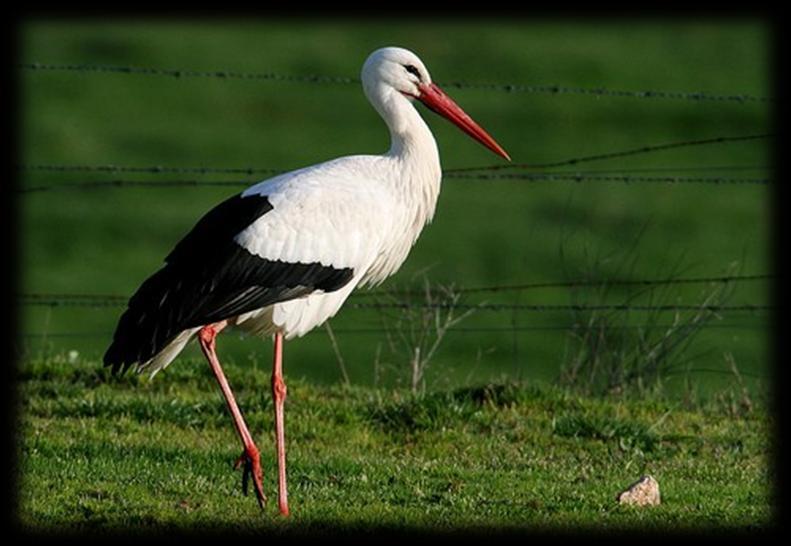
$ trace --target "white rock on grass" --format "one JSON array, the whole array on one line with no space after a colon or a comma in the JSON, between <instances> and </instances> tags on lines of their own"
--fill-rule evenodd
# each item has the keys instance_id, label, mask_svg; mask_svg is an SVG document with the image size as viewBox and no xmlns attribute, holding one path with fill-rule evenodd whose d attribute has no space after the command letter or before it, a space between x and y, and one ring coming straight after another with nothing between
<instances>
[{"instance_id":1,"label":"white rock on grass","mask_svg":"<svg viewBox=\"0 0 791 546\"><path fill-rule=\"evenodd\" d=\"M636 482L631 485L617 496L617 501L621 504L626 504L640 506L651 506L660 504L661 500L658 482L651 475L647 475L642 477Z\"/></svg>"}]
</instances>

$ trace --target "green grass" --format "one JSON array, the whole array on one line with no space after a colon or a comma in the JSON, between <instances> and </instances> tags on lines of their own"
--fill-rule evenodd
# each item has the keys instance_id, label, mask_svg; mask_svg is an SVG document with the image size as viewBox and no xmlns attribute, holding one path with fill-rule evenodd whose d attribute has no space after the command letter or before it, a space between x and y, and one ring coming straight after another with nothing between
<instances>
[{"instance_id":1,"label":"green grass","mask_svg":"<svg viewBox=\"0 0 791 546\"><path fill-rule=\"evenodd\" d=\"M19 62L127 65L147 67L355 76L369 51L388 43L415 49L438 82L465 81L633 90L702 91L714 94L769 95L769 28L759 19L645 19L387 20L154 20L116 19L28 20L20 30ZM614 276L623 260L636 258L631 278L656 278L666 275L705 276L721 274L736 262L743 273L768 272L768 188L749 185L482 182L446 179L434 223L426 229L402 270L386 286L417 285L424 270L432 281L467 286L554 281L577 277L595 267L603 278ZM106 74L20 71L20 163L40 163L296 168L341 155L380 152L387 148L387 132L357 86ZM203 212L235 190L226 188L126 189L29 193L20 196L21 292L131 294ZM448 89L458 102L502 143L516 162L538 163L675 141L769 132L772 118L771 103L670 100L496 92L488 89ZM449 332L426 375L431 387L452 389L466 381L491 382L502 376L550 381L557 377L568 345L568 331L541 329L569 325L568 313L478 313L460 325L477 331ZM700 388L716 392L731 380L726 354L731 354L753 389L768 372L767 328L764 314L728 314L697 336L684 358ZM19 353L23 359L75 349L83 358L98 359L108 343L121 308L23 307ZM584 165L590 169L671 169L657 174L768 177L770 140L696 147ZM353 384L398 386L407 357L391 349L383 333L358 331L379 327L386 318L375 312L345 308L332 322ZM340 377L327 336L321 330L288 346L287 372L327 386ZM493 164L497 159L440 118L422 110L438 141L445 168ZM489 302L569 304L574 294L564 289L486 295ZM22 171L20 187L119 178L104 174ZM260 341L225 336L222 353L241 362L269 361ZM739 283L729 303L769 304L767 283ZM701 286L678 286L665 303L699 303ZM621 303L629 293L613 287L610 303ZM642 233L635 255L624 258L637 233ZM384 372L378 377L372 370L378 353ZM645 317L633 313L620 321L640 323ZM123 178L168 179L184 177L128 176ZM261 177L238 177L249 184ZM200 356L193 346L185 355Z\"/></svg>"},{"instance_id":2,"label":"green grass","mask_svg":"<svg viewBox=\"0 0 791 546\"><path fill-rule=\"evenodd\" d=\"M190 529L227 527L235 530L320 533L327 529L409 529L445 531L467 528L557 530L579 527L604 530L631 528L653 530L759 528L772 521L769 419L764 401L724 393L706 402L647 396L640 400L584 398L542 383L513 381L432 391L416 397L400 389L323 386L301 379L288 378L287 431L291 518L277 516L271 403L266 372L228 364L227 373L261 450L270 505L263 514L254 499L241 494L240 475L230 468L241 449L219 393L203 361L181 361L151 381L132 374L113 379L96 361L71 363L64 357L25 362L19 371L18 518L26 529L39 532ZM662 493L662 506L641 509L617 505L615 495L645 472L657 477Z\"/></svg>"}]
</instances>

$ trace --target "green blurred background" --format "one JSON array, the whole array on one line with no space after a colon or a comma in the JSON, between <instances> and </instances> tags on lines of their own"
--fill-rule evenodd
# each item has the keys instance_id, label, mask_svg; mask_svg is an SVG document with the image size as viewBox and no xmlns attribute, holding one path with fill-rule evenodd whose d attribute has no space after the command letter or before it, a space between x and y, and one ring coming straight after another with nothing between
<instances>
[{"instance_id":1,"label":"green blurred background","mask_svg":"<svg viewBox=\"0 0 791 546\"><path fill-rule=\"evenodd\" d=\"M763 21L746 19L524 19L336 19L326 20L272 19L28 20L20 28L19 63L115 65L205 71L356 77L370 51L387 44L411 48L425 61L435 81L693 92L764 97L769 94L769 30ZM477 180L445 179L435 221L425 230L402 270L383 287L420 286L426 276L432 282L463 287L559 281L590 275L639 279L766 273L770 270L767 185ZM343 155L384 152L389 144L385 126L366 102L359 84L350 84L19 69L21 165L90 165L295 168ZM131 294L205 211L238 188L200 186L181 188L111 188L19 193L22 262L20 288L23 293ZM542 163L677 141L767 133L771 122L771 102L618 97L579 93L549 94L447 86L450 94L507 149L516 163ZM510 377L553 381L573 350L568 312L478 311L447 333L429 367L425 383L431 388ZM678 361L685 373L667 377L670 390L690 377L705 392L732 381L729 353L751 387L763 387L769 370L767 315L759 312L726 313L699 332ZM580 165L573 170L652 176L771 177L768 139L683 148ZM109 342L121 307L21 306L20 358L70 353L72 359L98 359ZM352 383L395 385L408 383L409 351L382 333L384 324L394 329L398 313L346 307L331 323ZM338 382L342 375L328 334L322 328L286 346L286 373L320 382ZM99 180L236 180L253 183L266 176L57 172L22 168L20 189ZM497 158L449 124L420 107L437 138L444 169L496 164ZM595 294L556 288L468 295L464 302L539 304L602 303ZM229 334L220 341L221 356L242 365L269 366L271 342ZM699 304L711 286L675 285L662 289L660 304ZM766 281L738 283L726 304L769 304ZM621 304L635 289L612 286L606 301ZM622 324L640 324L645 318L632 312ZM198 357L193 345L184 354Z\"/></svg>"}]
</instances>

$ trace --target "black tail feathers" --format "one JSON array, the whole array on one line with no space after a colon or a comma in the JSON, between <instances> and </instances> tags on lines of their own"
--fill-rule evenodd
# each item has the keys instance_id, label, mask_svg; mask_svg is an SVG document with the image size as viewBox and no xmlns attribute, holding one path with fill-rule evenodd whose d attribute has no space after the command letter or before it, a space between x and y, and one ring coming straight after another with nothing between
<instances>
[{"instance_id":1,"label":"black tail feathers","mask_svg":"<svg viewBox=\"0 0 791 546\"><path fill-rule=\"evenodd\" d=\"M133 365L146 362L158 354L183 330L179 325L183 318L179 316L178 307L170 304L174 291L178 291L179 283L174 284L170 268L166 266L146 280L130 299L127 309L120 318L110 346L104 354L103 361L105 366L111 366L113 373L124 372Z\"/></svg>"}]
</instances>

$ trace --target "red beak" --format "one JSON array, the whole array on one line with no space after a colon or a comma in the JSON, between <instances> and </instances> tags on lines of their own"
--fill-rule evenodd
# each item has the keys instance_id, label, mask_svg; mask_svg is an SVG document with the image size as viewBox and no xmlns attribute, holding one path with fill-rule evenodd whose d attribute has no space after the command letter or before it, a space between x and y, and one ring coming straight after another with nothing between
<instances>
[{"instance_id":1,"label":"red beak","mask_svg":"<svg viewBox=\"0 0 791 546\"><path fill-rule=\"evenodd\" d=\"M489 149L507 160L511 161L510 157L504 149L482 128L468 115L443 91L435 83L418 85L420 94L417 98L430 109L448 119L466 133Z\"/></svg>"}]
</instances>

